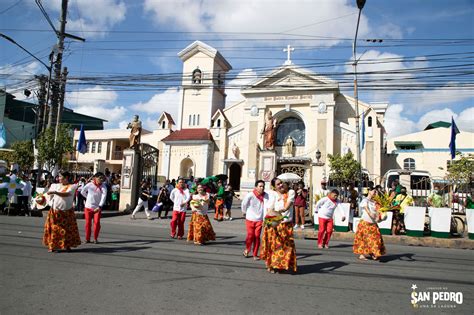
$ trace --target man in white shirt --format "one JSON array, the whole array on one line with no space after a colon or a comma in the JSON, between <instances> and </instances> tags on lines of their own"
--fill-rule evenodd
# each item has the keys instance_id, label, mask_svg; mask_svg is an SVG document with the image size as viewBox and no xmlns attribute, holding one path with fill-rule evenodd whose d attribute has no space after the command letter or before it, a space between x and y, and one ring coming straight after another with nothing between
<instances>
[{"instance_id":1,"label":"man in white shirt","mask_svg":"<svg viewBox=\"0 0 474 315\"><path fill-rule=\"evenodd\" d=\"M316 205L316 207L318 210L318 220L319 224L318 239L318 248L329 248L328 244L332 234L334 222L333 218L335 210L338 209L341 211L342 217L342 221L345 221L345 217L343 211L339 206L340 202L338 199L339 191L335 189L330 192L328 196L320 199Z\"/></svg>"},{"instance_id":2,"label":"man in white shirt","mask_svg":"<svg viewBox=\"0 0 474 315\"><path fill-rule=\"evenodd\" d=\"M101 210L105 203L107 195L107 189L105 183L104 183L106 179L103 173L99 172L94 175L94 176L91 182L87 183L82 190L81 193L86 199L84 212L86 224L85 225L86 243L90 243L91 229L91 222L93 217L94 223L94 243L97 244L101 225L100 226Z\"/></svg>"},{"instance_id":3,"label":"man in white shirt","mask_svg":"<svg viewBox=\"0 0 474 315\"><path fill-rule=\"evenodd\" d=\"M182 239L184 234L184 224L186 216L187 205L191 198L190 192L186 187L186 185L183 179L178 179L176 187L171 191L170 198L173 203L173 212L172 219L170 223L171 231L171 237L174 238ZM177 228L177 233L175 232Z\"/></svg>"},{"instance_id":4,"label":"man in white shirt","mask_svg":"<svg viewBox=\"0 0 474 315\"><path fill-rule=\"evenodd\" d=\"M32 185L27 175L23 175L22 177L21 184L23 185L22 190L22 195L18 196L18 200L20 211L24 211L26 217L30 215L30 206L29 208L32 190Z\"/></svg>"},{"instance_id":5,"label":"man in white shirt","mask_svg":"<svg viewBox=\"0 0 474 315\"><path fill-rule=\"evenodd\" d=\"M265 205L270 201L269 195L264 192L265 182L262 180L257 180L253 191L248 193L243 200L241 206L242 212L245 216L246 220L246 228L247 232L246 243L246 248L243 253L244 257L248 258L253 244L253 254L254 260L259 260L258 252L260 244L260 236L263 222Z\"/></svg>"}]
</instances>

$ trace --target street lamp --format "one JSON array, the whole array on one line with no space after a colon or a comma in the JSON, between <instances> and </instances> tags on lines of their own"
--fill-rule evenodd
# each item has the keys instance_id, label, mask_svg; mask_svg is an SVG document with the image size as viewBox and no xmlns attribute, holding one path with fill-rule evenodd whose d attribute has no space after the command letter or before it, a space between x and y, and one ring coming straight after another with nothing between
<instances>
[{"instance_id":1,"label":"street lamp","mask_svg":"<svg viewBox=\"0 0 474 315\"><path fill-rule=\"evenodd\" d=\"M362 186L361 163L361 154L360 139L359 108L358 101L357 78L357 64L358 60L356 58L356 48L357 38L360 20L361 13L366 1L367 0L356 0L357 6L359 10L357 23L355 35L353 43L353 57L354 79L354 88L355 110L356 114L355 118L356 128L356 144L357 152L356 157L358 162L360 166L359 172L358 191L360 197L362 193Z\"/></svg>"}]
</instances>

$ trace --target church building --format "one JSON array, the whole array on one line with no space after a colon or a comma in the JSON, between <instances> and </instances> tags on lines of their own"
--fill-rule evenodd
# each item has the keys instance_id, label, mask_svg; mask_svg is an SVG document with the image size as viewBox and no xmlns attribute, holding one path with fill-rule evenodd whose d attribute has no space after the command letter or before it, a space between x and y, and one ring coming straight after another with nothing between
<instances>
[{"instance_id":1,"label":"church building","mask_svg":"<svg viewBox=\"0 0 474 315\"><path fill-rule=\"evenodd\" d=\"M234 104L226 104L226 75L233 67L215 48L197 40L177 54L183 63L183 76L178 118L165 113L158 118L158 129L142 136L142 141L160 149L158 174L168 178L187 177L204 177L214 174L227 174L234 190L251 190L257 178L267 181L282 173L295 173L315 189L319 188L322 180L328 180L329 174L328 154L344 154L350 151L356 153L356 115L354 98L340 93L339 83L293 64L288 53L288 59L284 64L240 90L244 99ZM388 103L369 104L359 101L359 111L364 121L359 124L364 126L365 145L361 155L362 166L366 169L372 181L378 182L382 174L382 159L384 143L384 117ZM269 145L265 130L273 128L274 136Z\"/></svg>"}]
</instances>

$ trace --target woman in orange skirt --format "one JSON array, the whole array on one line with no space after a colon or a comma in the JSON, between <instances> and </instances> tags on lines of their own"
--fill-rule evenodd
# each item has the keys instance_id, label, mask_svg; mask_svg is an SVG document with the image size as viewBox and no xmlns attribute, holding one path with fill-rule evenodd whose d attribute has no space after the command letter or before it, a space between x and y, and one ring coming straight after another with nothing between
<instances>
[{"instance_id":1,"label":"woman in orange skirt","mask_svg":"<svg viewBox=\"0 0 474 315\"><path fill-rule=\"evenodd\" d=\"M207 214L208 209L210 200L210 196L204 189L203 185L199 184L197 187L197 194L193 195L190 204L192 212L191 223L190 221L188 232L187 241L193 241L197 245L203 245L207 242L211 240L215 240L215 234Z\"/></svg>"},{"instance_id":2,"label":"woman in orange skirt","mask_svg":"<svg viewBox=\"0 0 474 315\"><path fill-rule=\"evenodd\" d=\"M377 224L379 216L379 214L376 208L376 204L373 198L377 192L375 188L370 189L367 197L363 199L359 205L359 208L362 212L362 216L357 228L356 236L354 237L353 252L359 255L359 260L368 260L368 258L375 260L379 260L380 257L386 253L386 252L382 236L379 228Z\"/></svg>"},{"instance_id":3,"label":"woman in orange skirt","mask_svg":"<svg viewBox=\"0 0 474 315\"><path fill-rule=\"evenodd\" d=\"M273 205L265 206L264 231L262 241L261 259L264 260L268 271L272 273L283 271L283 270L297 272L296 254L293 233L293 205L295 194L294 190L289 190L288 185L277 178L271 183L275 185L276 191L272 193Z\"/></svg>"},{"instance_id":4,"label":"woman in orange skirt","mask_svg":"<svg viewBox=\"0 0 474 315\"><path fill-rule=\"evenodd\" d=\"M81 243L78 228L73 207L73 203L76 187L75 185L69 184L70 174L69 172L62 172L59 177L60 184L52 185L47 194L53 197L50 201L51 208L48 213L45 223L44 228L43 244L48 247L48 251L52 252L60 250L64 250L68 251L73 247L78 247Z\"/></svg>"}]
</instances>

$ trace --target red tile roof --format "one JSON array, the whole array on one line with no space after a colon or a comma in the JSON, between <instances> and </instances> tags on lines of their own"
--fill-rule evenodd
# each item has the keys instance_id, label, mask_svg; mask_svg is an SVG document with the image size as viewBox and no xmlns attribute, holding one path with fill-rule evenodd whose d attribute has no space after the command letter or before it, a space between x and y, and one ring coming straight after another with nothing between
<instances>
[{"instance_id":1,"label":"red tile roof","mask_svg":"<svg viewBox=\"0 0 474 315\"><path fill-rule=\"evenodd\" d=\"M165 141L198 140L207 140L212 141L213 139L211 134L208 129L204 128L194 128L192 129L183 129L172 132L171 134L161 140L162 141L167 142Z\"/></svg>"}]
</instances>

